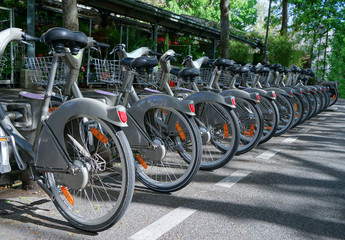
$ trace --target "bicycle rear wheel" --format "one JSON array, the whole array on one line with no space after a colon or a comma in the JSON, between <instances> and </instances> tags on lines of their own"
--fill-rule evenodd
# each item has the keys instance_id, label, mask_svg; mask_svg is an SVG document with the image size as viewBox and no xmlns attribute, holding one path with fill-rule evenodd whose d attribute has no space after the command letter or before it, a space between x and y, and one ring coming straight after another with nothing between
<instances>
[{"instance_id":1,"label":"bicycle rear wheel","mask_svg":"<svg viewBox=\"0 0 345 240\"><path fill-rule=\"evenodd\" d=\"M200 169L205 170L213 170L221 167L228 163L234 156L237 151L239 144L240 135L239 130L239 126L237 118L233 111L228 109L217 103L204 102L196 105L196 121L199 126L203 147L202 160Z\"/></svg>"},{"instance_id":2,"label":"bicycle rear wheel","mask_svg":"<svg viewBox=\"0 0 345 240\"><path fill-rule=\"evenodd\" d=\"M134 187L134 162L130 148L124 133L119 129L95 117L83 115L74 117L65 123L64 134L64 143L67 150L67 154L72 161L73 165L78 168L74 174L58 173L45 172L45 181L47 186L52 192L54 196L53 202L59 211L73 226L87 231L96 232L108 229L116 223L122 216L125 212L132 198Z\"/></svg>"},{"instance_id":3,"label":"bicycle rear wheel","mask_svg":"<svg viewBox=\"0 0 345 240\"><path fill-rule=\"evenodd\" d=\"M163 107L154 107L146 112L144 118L144 124L149 137L156 147L155 149L149 149L139 146L131 146L135 156L136 176L144 185L153 190L163 192L169 192L178 190L184 187L193 179L200 167L202 152L202 147L200 133L194 119L172 108Z\"/></svg>"}]
</instances>

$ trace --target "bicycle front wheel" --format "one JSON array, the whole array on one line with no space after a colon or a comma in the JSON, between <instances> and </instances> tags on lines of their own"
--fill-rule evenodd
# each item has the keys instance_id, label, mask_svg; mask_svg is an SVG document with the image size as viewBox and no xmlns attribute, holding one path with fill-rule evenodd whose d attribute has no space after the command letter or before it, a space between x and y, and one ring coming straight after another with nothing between
<instances>
[{"instance_id":1,"label":"bicycle front wheel","mask_svg":"<svg viewBox=\"0 0 345 240\"><path fill-rule=\"evenodd\" d=\"M244 154L254 148L259 142L263 133L264 124L263 117L262 113L259 107L254 103L245 99L241 98L236 98L236 107L234 110L239 121L240 129L240 143L236 155Z\"/></svg>"},{"instance_id":2,"label":"bicycle front wheel","mask_svg":"<svg viewBox=\"0 0 345 240\"><path fill-rule=\"evenodd\" d=\"M64 142L68 156L71 160L73 165L79 169L73 174L45 172L45 179L47 187L51 190L54 196L54 203L60 213L74 226L86 231L96 232L106 230L115 224L122 216L125 212L132 198L134 187L135 176L134 169L134 161L129 144L122 130L116 128L100 119L93 117L84 115L82 116L76 116L65 123L64 132Z\"/></svg>"},{"instance_id":3,"label":"bicycle front wheel","mask_svg":"<svg viewBox=\"0 0 345 240\"><path fill-rule=\"evenodd\" d=\"M240 137L238 120L233 110L229 110L217 103L203 102L196 105L196 121L199 126L203 147L202 160L200 169L205 170L213 170L221 167L228 163L233 158L237 151Z\"/></svg>"},{"instance_id":4,"label":"bicycle front wheel","mask_svg":"<svg viewBox=\"0 0 345 240\"><path fill-rule=\"evenodd\" d=\"M153 190L163 192L169 192L178 190L184 187L193 179L200 167L202 152L201 137L194 119L172 108L164 106L160 107L155 107L149 110L145 113L144 120L145 130L153 146L131 146L135 156L136 176L144 185Z\"/></svg>"}]
</instances>

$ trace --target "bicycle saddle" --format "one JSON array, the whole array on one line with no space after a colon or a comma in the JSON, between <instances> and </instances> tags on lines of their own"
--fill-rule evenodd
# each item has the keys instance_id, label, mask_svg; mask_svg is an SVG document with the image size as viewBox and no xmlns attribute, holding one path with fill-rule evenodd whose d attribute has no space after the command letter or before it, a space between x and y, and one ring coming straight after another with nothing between
<instances>
[{"instance_id":1,"label":"bicycle saddle","mask_svg":"<svg viewBox=\"0 0 345 240\"><path fill-rule=\"evenodd\" d=\"M64 52L64 48L69 48L72 54L73 55L77 55L78 53L81 49L86 47L88 43L88 39L86 35L84 33L80 32L75 32L64 28L57 27L55 28L50 29L41 36L41 41L49 45L58 53Z\"/></svg>"},{"instance_id":2,"label":"bicycle saddle","mask_svg":"<svg viewBox=\"0 0 345 240\"><path fill-rule=\"evenodd\" d=\"M182 69L179 73L179 77L184 78L182 79L189 78L191 79L196 77L200 75L200 70L195 68L186 68Z\"/></svg>"},{"instance_id":3,"label":"bicycle saddle","mask_svg":"<svg viewBox=\"0 0 345 240\"><path fill-rule=\"evenodd\" d=\"M262 67L256 72L261 73L266 73L270 72L270 68L266 67Z\"/></svg>"},{"instance_id":4,"label":"bicycle saddle","mask_svg":"<svg viewBox=\"0 0 345 240\"><path fill-rule=\"evenodd\" d=\"M178 68L174 68L170 70L170 74L172 74L176 76L178 76L180 69Z\"/></svg>"},{"instance_id":5,"label":"bicycle saddle","mask_svg":"<svg viewBox=\"0 0 345 240\"><path fill-rule=\"evenodd\" d=\"M228 67L234 64L234 61L232 60L221 58L216 59L213 63L213 67L217 66L222 67Z\"/></svg>"},{"instance_id":6,"label":"bicycle saddle","mask_svg":"<svg viewBox=\"0 0 345 240\"><path fill-rule=\"evenodd\" d=\"M157 58L151 57L139 57L132 60L131 65L131 67L136 68L152 68L158 65L158 61Z\"/></svg>"}]
</instances>

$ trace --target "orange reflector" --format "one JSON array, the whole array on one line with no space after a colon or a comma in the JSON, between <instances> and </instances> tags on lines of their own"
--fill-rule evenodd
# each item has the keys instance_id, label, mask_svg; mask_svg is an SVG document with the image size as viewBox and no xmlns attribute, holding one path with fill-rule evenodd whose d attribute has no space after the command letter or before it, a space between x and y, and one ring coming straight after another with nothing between
<instances>
[{"instance_id":1,"label":"orange reflector","mask_svg":"<svg viewBox=\"0 0 345 240\"><path fill-rule=\"evenodd\" d=\"M334 100L336 96L337 95L333 95L332 98L332 100Z\"/></svg>"},{"instance_id":2,"label":"orange reflector","mask_svg":"<svg viewBox=\"0 0 345 240\"><path fill-rule=\"evenodd\" d=\"M250 130L250 136L253 136L255 126L256 125L252 124Z\"/></svg>"},{"instance_id":3,"label":"orange reflector","mask_svg":"<svg viewBox=\"0 0 345 240\"><path fill-rule=\"evenodd\" d=\"M229 138L229 132L228 127L226 123L223 124L224 133L226 138Z\"/></svg>"},{"instance_id":4,"label":"orange reflector","mask_svg":"<svg viewBox=\"0 0 345 240\"><path fill-rule=\"evenodd\" d=\"M182 140L185 140L186 139L185 134L182 129L179 123L176 123L175 125L178 132Z\"/></svg>"},{"instance_id":5,"label":"orange reflector","mask_svg":"<svg viewBox=\"0 0 345 240\"><path fill-rule=\"evenodd\" d=\"M295 110L298 111L298 108L296 103L294 103Z\"/></svg>"},{"instance_id":6,"label":"orange reflector","mask_svg":"<svg viewBox=\"0 0 345 240\"><path fill-rule=\"evenodd\" d=\"M256 125L252 124L249 132L245 131L244 130L244 134L249 136L253 136L255 126Z\"/></svg>"},{"instance_id":7,"label":"orange reflector","mask_svg":"<svg viewBox=\"0 0 345 240\"><path fill-rule=\"evenodd\" d=\"M266 127L267 130L271 130L272 127Z\"/></svg>"},{"instance_id":8,"label":"orange reflector","mask_svg":"<svg viewBox=\"0 0 345 240\"><path fill-rule=\"evenodd\" d=\"M0 138L0 142L7 141L7 138Z\"/></svg>"},{"instance_id":9,"label":"orange reflector","mask_svg":"<svg viewBox=\"0 0 345 240\"><path fill-rule=\"evenodd\" d=\"M136 155L138 156L136 156L141 165L145 168L143 169L147 169L147 166L143 158L138 154Z\"/></svg>"},{"instance_id":10,"label":"orange reflector","mask_svg":"<svg viewBox=\"0 0 345 240\"><path fill-rule=\"evenodd\" d=\"M52 112L56 110L58 108L56 107L51 107L53 108L49 108L49 112Z\"/></svg>"},{"instance_id":11,"label":"orange reflector","mask_svg":"<svg viewBox=\"0 0 345 240\"><path fill-rule=\"evenodd\" d=\"M107 137L106 137L99 131L95 128L93 127L91 127L91 131L94 136L100 141L104 143L107 143L108 141Z\"/></svg>"},{"instance_id":12,"label":"orange reflector","mask_svg":"<svg viewBox=\"0 0 345 240\"><path fill-rule=\"evenodd\" d=\"M162 111L165 116L167 113L165 110L166 109L161 108Z\"/></svg>"},{"instance_id":13,"label":"orange reflector","mask_svg":"<svg viewBox=\"0 0 345 240\"><path fill-rule=\"evenodd\" d=\"M299 114L296 114L296 117L299 117Z\"/></svg>"},{"instance_id":14,"label":"orange reflector","mask_svg":"<svg viewBox=\"0 0 345 240\"><path fill-rule=\"evenodd\" d=\"M74 204L74 200L72 196L68 190L68 189L63 186L62 185L61 190L63 194L71 205L73 206Z\"/></svg>"}]
</instances>

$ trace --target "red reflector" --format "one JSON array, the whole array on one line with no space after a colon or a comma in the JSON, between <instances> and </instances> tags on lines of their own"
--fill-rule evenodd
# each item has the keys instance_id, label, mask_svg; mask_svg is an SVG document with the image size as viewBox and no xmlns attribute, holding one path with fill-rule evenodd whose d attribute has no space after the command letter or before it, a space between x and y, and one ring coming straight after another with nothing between
<instances>
[{"instance_id":1,"label":"red reflector","mask_svg":"<svg viewBox=\"0 0 345 240\"><path fill-rule=\"evenodd\" d=\"M260 97L258 93L256 93L256 97L258 101L260 101Z\"/></svg>"},{"instance_id":2,"label":"red reflector","mask_svg":"<svg viewBox=\"0 0 345 240\"><path fill-rule=\"evenodd\" d=\"M272 93L272 94L274 98L276 98L276 94L274 90Z\"/></svg>"},{"instance_id":3,"label":"red reflector","mask_svg":"<svg viewBox=\"0 0 345 240\"><path fill-rule=\"evenodd\" d=\"M294 95L292 89L291 92L292 97Z\"/></svg>"},{"instance_id":4,"label":"red reflector","mask_svg":"<svg viewBox=\"0 0 345 240\"><path fill-rule=\"evenodd\" d=\"M234 97L231 97L231 101L234 106L236 105L236 102Z\"/></svg>"},{"instance_id":5,"label":"red reflector","mask_svg":"<svg viewBox=\"0 0 345 240\"><path fill-rule=\"evenodd\" d=\"M315 91L316 92L317 92L316 88Z\"/></svg>"},{"instance_id":6,"label":"red reflector","mask_svg":"<svg viewBox=\"0 0 345 240\"><path fill-rule=\"evenodd\" d=\"M308 93L310 93L310 90L308 90Z\"/></svg>"},{"instance_id":7,"label":"red reflector","mask_svg":"<svg viewBox=\"0 0 345 240\"><path fill-rule=\"evenodd\" d=\"M195 108L194 104L189 104L189 107L192 112L195 113Z\"/></svg>"},{"instance_id":8,"label":"red reflector","mask_svg":"<svg viewBox=\"0 0 345 240\"><path fill-rule=\"evenodd\" d=\"M303 94L302 90L300 90L300 93Z\"/></svg>"},{"instance_id":9,"label":"red reflector","mask_svg":"<svg viewBox=\"0 0 345 240\"><path fill-rule=\"evenodd\" d=\"M117 112L119 117L121 121L121 122L126 123L127 121L127 115L125 107L121 106L120 107L119 105L118 110Z\"/></svg>"}]
</instances>

